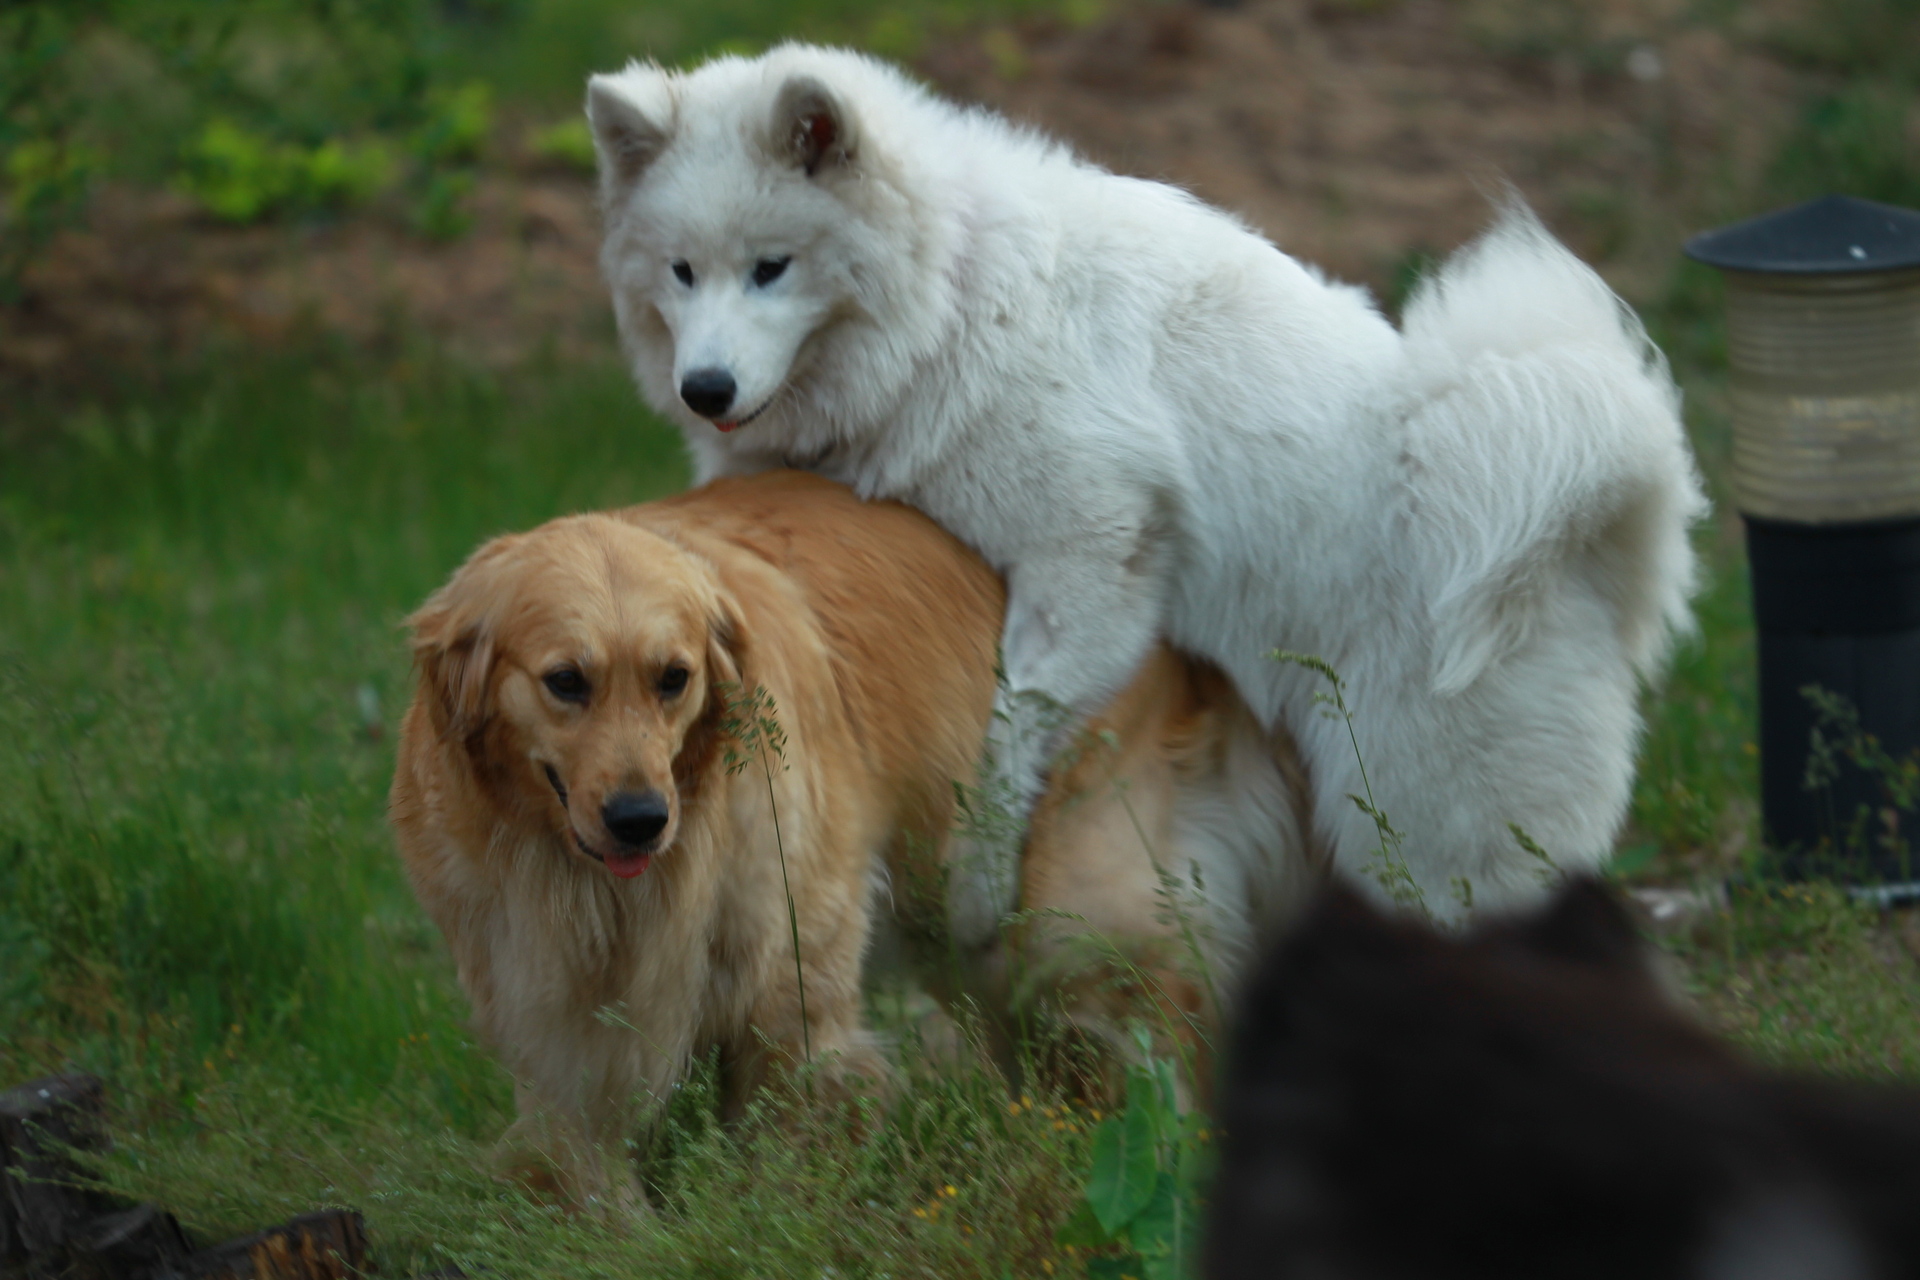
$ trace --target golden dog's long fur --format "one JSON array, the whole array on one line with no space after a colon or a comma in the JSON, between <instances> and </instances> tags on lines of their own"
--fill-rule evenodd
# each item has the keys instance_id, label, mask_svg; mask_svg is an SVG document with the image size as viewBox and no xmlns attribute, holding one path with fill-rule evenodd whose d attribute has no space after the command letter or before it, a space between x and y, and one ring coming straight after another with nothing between
<instances>
[{"instance_id":1,"label":"golden dog's long fur","mask_svg":"<svg viewBox=\"0 0 1920 1280\"><path fill-rule=\"evenodd\" d=\"M403 723L390 809L413 889L448 940L479 1031L516 1079L519 1119L502 1144L517 1173L578 1205L640 1198L619 1152L637 1113L664 1096L696 1056L718 1047L732 1099L810 1053L828 1087L855 1075L883 1083L889 1069L862 1022L861 972L882 872L910 929L927 924L915 887L939 889L958 782L974 779L992 703L1004 591L986 564L920 514L799 473L769 473L609 514L571 517L487 543L410 619L420 687ZM1152 661L1059 778L1037 818L1025 865L1025 905L1065 910L964 961L963 985L1004 1013L1046 983L1095 1037L1113 1041L1121 1018L1145 1012L1199 1033L1214 1014L1191 961L1223 983L1303 869L1298 781L1220 676L1163 652Z\"/></svg>"}]
</instances>

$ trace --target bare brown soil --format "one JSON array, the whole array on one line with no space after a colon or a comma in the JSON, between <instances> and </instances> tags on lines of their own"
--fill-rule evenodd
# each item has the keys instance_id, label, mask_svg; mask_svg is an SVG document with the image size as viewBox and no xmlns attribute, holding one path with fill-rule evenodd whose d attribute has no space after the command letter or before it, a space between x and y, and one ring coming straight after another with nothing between
<instances>
[{"instance_id":1,"label":"bare brown soil","mask_svg":"<svg viewBox=\"0 0 1920 1280\"><path fill-rule=\"evenodd\" d=\"M483 175L470 198L473 228L459 239L438 243L409 231L401 217L376 212L325 223L231 227L212 222L174 194L112 188L97 195L86 228L60 236L28 271L22 304L0 310L0 379L83 386L104 370L153 367L196 352L213 336L270 344L322 333L369 345L427 332L463 357L506 367L546 349L562 355L611 349L612 318L597 271L599 222L588 179L501 164Z\"/></svg>"},{"instance_id":2,"label":"bare brown soil","mask_svg":"<svg viewBox=\"0 0 1920 1280\"><path fill-rule=\"evenodd\" d=\"M1643 289L1667 269L1683 227L1718 215L1749 188L1798 94L1790 74L1715 30L1686 27L1667 4L1498 4L1432 0L1340 5L1262 0L1231 9L1166 5L1138 8L1082 32L1038 25L1025 32L993 32L937 50L925 65L942 86L1072 139L1089 156L1120 171L1172 181L1246 217L1287 251L1343 277L1382 285L1409 252L1452 249L1486 224L1489 198L1510 182L1578 249Z\"/></svg>"},{"instance_id":3,"label":"bare brown soil","mask_svg":"<svg viewBox=\"0 0 1920 1280\"><path fill-rule=\"evenodd\" d=\"M1737 210L1799 97L1795 76L1732 34L1686 22L1678 0L1606 0L1567 6L1512 0L1253 0L1234 8L1136 0L1089 26L1041 20L966 33L929 50L920 68L938 87L1068 138L1091 157L1120 171L1175 182L1245 217L1293 254L1385 291L1412 253L1451 249L1486 223L1489 196L1510 182L1631 297L1650 297L1671 267L1682 235ZM219 227L170 194L110 189L98 194L87 227L59 237L28 272L25 300L0 312L0 380L84 384L106 367L144 366L198 348L215 333L271 342L317 328L361 343L424 330L463 355L502 367L549 348L563 355L611 349L611 319L595 264L598 229L589 179L536 165L503 140L473 196L474 229L451 244L423 240L391 209L324 224Z\"/></svg>"}]
</instances>

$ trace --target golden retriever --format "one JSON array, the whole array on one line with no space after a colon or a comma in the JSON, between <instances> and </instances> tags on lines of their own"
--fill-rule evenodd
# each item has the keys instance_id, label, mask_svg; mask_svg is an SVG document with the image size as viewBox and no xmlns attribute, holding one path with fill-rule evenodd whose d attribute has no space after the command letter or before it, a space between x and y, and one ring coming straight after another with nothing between
<instances>
[{"instance_id":1,"label":"golden retriever","mask_svg":"<svg viewBox=\"0 0 1920 1280\"><path fill-rule=\"evenodd\" d=\"M620 1153L629 1128L702 1054L719 1049L731 1106L776 1070L810 1058L827 1089L859 1076L884 1085L889 1067L863 1022L862 971L876 901L889 895L906 930L936 951L958 788L975 777L993 701L1004 589L986 564L921 514L895 503L868 503L818 477L789 472L731 480L617 513L573 516L486 543L409 620L420 685L403 722L390 808L402 858L419 899L447 938L480 1033L515 1077L518 1119L502 1143L513 1173L579 1207L644 1203ZM1218 675L1164 652L1155 657L1059 774L1037 817L1024 866L1025 906L1047 908L985 952L960 958L961 983L1001 1012L1052 992L1096 1039L1115 1042L1122 1019L1148 1013L1184 1039L1202 1038L1213 1004L1190 964L1229 982L1254 935L1304 871L1299 779Z\"/></svg>"}]
</instances>

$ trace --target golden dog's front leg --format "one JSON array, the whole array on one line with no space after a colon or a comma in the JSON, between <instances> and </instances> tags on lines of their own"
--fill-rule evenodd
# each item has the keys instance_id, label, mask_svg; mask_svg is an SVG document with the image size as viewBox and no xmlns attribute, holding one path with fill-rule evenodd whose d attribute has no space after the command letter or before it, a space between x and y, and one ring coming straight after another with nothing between
<instances>
[{"instance_id":1,"label":"golden dog's front leg","mask_svg":"<svg viewBox=\"0 0 1920 1280\"><path fill-rule=\"evenodd\" d=\"M495 1145L493 1159L496 1174L526 1190L533 1197L614 1225L647 1214L650 1206L635 1174L627 1143L634 1117L627 1115L593 1117L548 1097L529 1083L516 1082L515 1095L517 1118Z\"/></svg>"},{"instance_id":2,"label":"golden dog's front leg","mask_svg":"<svg viewBox=\"0 0 1920 1280\"><path fill-rule=\"evenodd\" d=\"M889 1093L893 1082L893 1069L864 1020L861 986L861 964L868 932L866 913L860 910L854 919L840 919L836 928L801 928L801 959L796 968L789 930L782 930L784 946L775 947L763 994L753 1009L748 1025L727 1052L726 1108L730 1117L740 1114L753 1092L774 1083L786 1083L789 1098L841 1103L859 1094Z\"/></svg>"}]
</instances>

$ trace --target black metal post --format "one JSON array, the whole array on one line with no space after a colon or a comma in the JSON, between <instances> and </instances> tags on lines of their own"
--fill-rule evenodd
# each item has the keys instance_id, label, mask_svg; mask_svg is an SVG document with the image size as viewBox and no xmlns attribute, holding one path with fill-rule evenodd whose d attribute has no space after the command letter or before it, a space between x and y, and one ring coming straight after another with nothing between
<instances>
[{"instance_id":1,"label":"black metal post","mask_svg":"<svg viewBox=\"0 0 1920 1280\"><path fill-rule=\"evenodd\" d=\"M1904 842L1920 840L1920 832L1903 829L1916 815L1894 809L1886 778L1837 750L1816 786L1807 785L1815 731L1844 749L1850 726L1822 715L1808 687L1839 695L1858 716L1857 728L1896 761L1920 747L1920 519L1856 524L1812 525L1747 517L1747 538L1759 648L1759 699L1763 821L1769 845L1786 852L1789 875L1838 874L1848 880L1909 882L1920 878L1899 855ZM1855 855L1852 865L1836 866L1825 859L1850 848Z\"/></svg>"}]
</instances>

